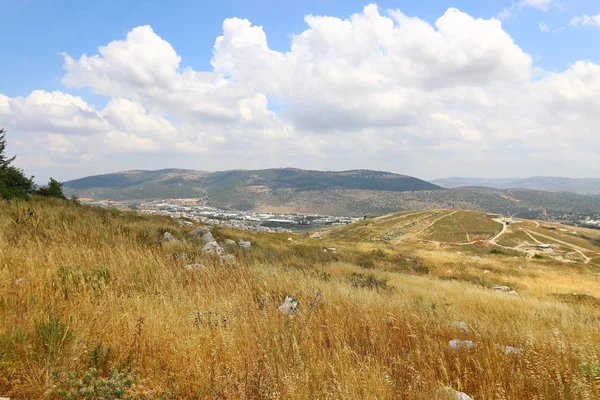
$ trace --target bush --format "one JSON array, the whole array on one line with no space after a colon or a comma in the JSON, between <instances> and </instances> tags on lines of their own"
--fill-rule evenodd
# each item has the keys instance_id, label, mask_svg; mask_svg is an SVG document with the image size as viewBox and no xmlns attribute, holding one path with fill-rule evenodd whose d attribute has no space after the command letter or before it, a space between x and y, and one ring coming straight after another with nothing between
<instances>
[{"instance_id":1,"label":"bush","mask_svg":"<svg viewBox=\"0 0 600 400\"><path fill-rule=\"evenodd\" d=\"M135 396L132 389L135 380L131 370L126 370L122 372L114 369L107 374L102 374L97 368L89 368L86 372L80 375L72 373L65 377L55 376L55 384L51 389L47 391L47 395L55 398L69 400L89 399L96 400L120 399L125 400L133 400Z\"/></svg>"},{"instance_id":2,"label":"bush","mask_svg":"<svg viewBox=\"0 0 600 400\"><path fill-rule=\"evenodd\" d=\"M363 288L375 290L388 290L389 288L387 279L382 279L378 278L372 274L352 273L349 279L350 285L357 288Z\"/></svg>"},{"instance_id":3,"label":"bush","mask_svg":"<svg viewBox=\"0 0 600 400\"><path fill-rule=\"evenodd\" d=\"M58 358L60 351L67 342L69 342L72 336L65 324L61 322L54 315L50 314L46 320L36 322L34 327L36 348L39 354L52 361L56 360Z\"/></svg>"}]
</instances>

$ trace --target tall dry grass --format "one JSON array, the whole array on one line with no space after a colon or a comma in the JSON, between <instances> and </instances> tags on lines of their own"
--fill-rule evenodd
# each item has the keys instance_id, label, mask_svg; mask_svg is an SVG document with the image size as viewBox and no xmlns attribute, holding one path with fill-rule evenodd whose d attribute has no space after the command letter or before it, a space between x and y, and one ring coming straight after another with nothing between
<instances>
[{"instance_id":1,"label":"tall dry grass","mask_svg":"<svg viewBox=\"0 0 600 400\"><path fill-rule=\"evenodd\" d=\"M513 298L463 281L441 281L428 275L392 268L395 248L368 244L339 244L337 254L323 253L321 246L301 237L298 243L287 241L287 236L216 230L217 238L249 238L256 245L250 250L230 248L241 262L237 267L222 265L218 260L202 255L196 242L170 220L84 207L62 201L33 200L29 203L0 203L0 395L19 399L68 398L51 387L67 389L93 369L95 379L111 380L111 372L126 374L133 381L123 398L374 399L436 399L443 385L465 392L475 399L596 399L600 396L599 316L594 303L567 303L533 293ZM281 314L277 309L287 295L299 298L300 310L294 317ZM447 345L450 339L469 339L479 344L473 349L448 350ZM164 231L171 231L182 241L165 245L159 241ZM205 264L207 271L185 271L182 266L195 262ZM522 348L521 354L505 354L497 345ZM453 325L456 320L468 323L469 333ZM371 256L373 265L359 266ZM82 392L70 398L84 398Z\"/></svg>"}]
</instances>

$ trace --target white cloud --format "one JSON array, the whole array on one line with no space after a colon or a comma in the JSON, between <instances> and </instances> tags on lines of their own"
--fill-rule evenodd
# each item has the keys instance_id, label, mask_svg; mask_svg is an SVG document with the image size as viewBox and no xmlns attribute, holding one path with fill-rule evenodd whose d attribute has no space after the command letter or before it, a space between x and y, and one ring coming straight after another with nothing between
<instances>
[{"instance_id":1,"label":"white cloud","mask_svg":"<svg viewBox=\"0 0 600 400\"><path fill-rule=\"evenodd\" d=\"M521 7L526 7L526 6L535 8L539 9L543 11L547 11L555 2L555 0L523 0L520 4Z\"/></svg>"},{"instance_id":2,"label":"white cloud","mask_svg":"<svg viewBox=\"0 0 600 400\"><path fill-rule=\"evenodd\" d=\"M519 176L525 174L600 174L594 155L600 152L600 140L594 130L600 110L600 65L581 61L560 72L545 72L533 66L532 57L519 47L497 19L478 19L451 8L432 24L396 10L382 12L372 4L346 19L327 16L306 16L307 29L292 36L289 51L271 50L264 29L238 17L223 22L223 35L215 40L211 71L198 71L184 66L175 49L148 26L136 27L123 39L106 44L95 55L64 56L65 86L87 89L110 99L101 110L66 92L35 91L25 97L0 96L0 126L6 127L23 168L32 167L36 176L59 170L61 179L119 169L177 167L219 169L289 166L327 169L364 168L383 169L426 177L445 175L486 175ZM530 2L522 6L549 7L551 2ZM567 165L551 162L559 150ZM273 112L271 100L283 105Z\"/></svg>"},{"instance_id":3,"label":"white cloud","mask_svg":"<svg viewBox=\"0 0 600 400\"><path fill-rule=\"evenodd\" d=\"M569 25L573 27L577 27L590 26L600 27L600 14L596 15L592 15L584 14L583 15L576 17L571 20Z\"/></svg>"},{"instance_id":4,"label":"white cloud","mask_svg":"<svg viewBox=\"0 0 600 400\"><path fill-rule=\"evenodd\" d=\"M550 28L549 27L546 23L542 22L541 21L538 25L538 28L540 32L548 32Z\"/></svg>"}]
</instances>

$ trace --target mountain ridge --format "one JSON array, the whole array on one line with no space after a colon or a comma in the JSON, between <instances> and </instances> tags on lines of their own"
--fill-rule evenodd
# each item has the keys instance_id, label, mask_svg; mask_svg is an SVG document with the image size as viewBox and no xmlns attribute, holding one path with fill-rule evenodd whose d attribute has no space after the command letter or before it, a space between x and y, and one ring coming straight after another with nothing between
<instances>
[{"instance_id":1,"label":"mountain ridge","mask_svg":"<svg viewBox=\"0 0 600 400\"><path fill-rule=\"evenodd\" d=\"M293 168L282 168L258 170L234 170L213 172L171 168L154 171L136 170L93 176L65 182L65 194L81 197L136 202L154 199L183 198L198 198L200 203L222 209L311 213L346 216L380 215L397 211L439 208L467 209L521 216L527 218L539 218L547 214L558 215L571 212L586 214L600 213L600 198L567 193L546 192L528 189L463 188L447 189L414 177L386 172L360 169L344 171L312 171Z\"/></svg>"},{"instance_id":2,"label":"mountain ridge","mask_svg":"<svg viewBox=\"0 0 600 400\"><path fill-rule=\"evenodd\" d=\"M430 180L431 182L448 189L462 187L487 187L499 189L527 189L542 190L552 192L568 192L587 195L600 195L600 178L576 178L545 176L532 176L527 178L495 178L491 179L483 178L457 177L442 178Z\"/></svg>"}]
</instances>

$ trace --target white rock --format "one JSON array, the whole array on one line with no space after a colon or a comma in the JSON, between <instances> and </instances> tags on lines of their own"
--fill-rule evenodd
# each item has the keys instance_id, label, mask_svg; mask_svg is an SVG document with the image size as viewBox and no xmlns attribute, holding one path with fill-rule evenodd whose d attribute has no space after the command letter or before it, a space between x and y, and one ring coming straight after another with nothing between
<instances>
[{"instance_id":1,"label":"white rock","mask_svg":"<svg viewBox=\"0 0 600 400\"><path fill-rule=\"evenodd\" d=\"M285 297L284 303L280 306L278 310L283 313L287 315L293 314L293 313L297 312L298 308L298 300L295 298L288 296Z\"/></svg>"},{"instance_id":2,"label":"white rock","mask_svg":"<svg viewBox=\"0 0 600 400\"><path fill-rule=\"evenodd\" d=\"M225 239L225 243L229 245L237 245L236 241L231 239Z\"/></svg>"},{"instance_id":3,"label":"white rock","mask_svg":"<svg viewBox=\"0 0 600 400\"><path fill-rule=\"evenodd\" d=\"M190 234L195 235L201 237L210 232L211 228L212 227L206 226L201 226L197 228L190 232Z\"/></svg>"},{"instance_id":4,"label":"white rock","mask_svg":"<svg viewBox=\"0 0 600 400\"><path fill-rule=\"evenodd\" d=\"M162 238L162 241L165 242L169 242L174 240L175 239L173 235L169 232L165 232Z\"/></svg>"},{"instance_id":5,"label":"white rock","mask_svg":"<svg viewBox=\"0 0 600 400\"><path fill-rule=\"evenodd\" d=\"M203 271L207 270L206 266L205 266L202 264L190 264L185 266L184 265L184 269L188 271Z\"/></svg>"},{"instance_id":6,"label":"white rock","mask_svg":"<svg viewBox=\"0 0 600 400\"><path fill-rule=\"evenodd\" d=\"M588 290L590 289L584 291L584 293L585 295L592 296L592 290Z\"/></svg>"},{"instance_id":7,"label":"white rock","mask_svg":"<svg viewBox=\"0 0 600 400\"><path fill-rule=\"evenodd\" d=\"M216 242L216 240L210 232L206 232L203 236L200 237L201 244L204 246L209 243L212 242Z\"/></svg>"},{"instance_id":8,"label":"white rock","mask_svg":"<svg viewBox=\"0 0 600 400\"><path fill-rule=\"evenodd\" d=\"M466 322L460 321L455 321L450 325L453 327L457 329L459 329L465 332L469 332L470 331L468 326Z\"/></svg>"},{"instance_id":9,"label":"white rock","mask_svg":"<svg viewBox=\"0 0 600 400\"><path fill-rule=\"evenodd\" d=\"M515 291L513 290L506 293L509 295L512 296L516 296L519 294Z\"/></svg>"},{"instance_id":10,"label":"white rock","mask_svg":"<svg viewBox=\"0 0 600 400\"><path fill-rule=\"evenodd\" d=\"M290 237L288 237L287 239L288 241L292 241L294 240Z\"/></svg>"},{"instance_id":11,"label":"white rock","mask_svg":"<svg viewBox=\"0 0 600 400\"><path fill-rule=\"evenodd\" d=\"M553 328L552 331L553 335L556 336L560 336L562 333L559 329L555 328Z\"/></svg>"},{"instance_id":12,"label":"white rock","mask_svg":"<svg viewBox=\"0 0 600 400\"><path fill-rule=\"evenodd\" d=\"M249 241L245 241L239 240L238 243L240 247L245 248L250 248L251 246L251 242Z\"/></svg>"},{"instance_id":13,"label":"white rock","mask_svg":"<svg viewBox=\"0 0 600 400\"><path fill-rule=\"evenodd\" d=\"M493 290L505 292L508 292L512 290L507 286L496 286L492 288L494 289Z\"/></svg>"},{"instance_id":14,"label":"white rock","mask_svg":"<svg viewBox=\"0 0 600 400\"><path fill-rule=\"evenodd\" d=\"M495 347L502 351L506 354L521 354L522 350L522 349L510 346L495 345L497 346Z\"/></svg>"},{"instance_id":15,"label":"white rock","mask_svg":"<svg viewBox=\"0 0 600 400\"><path fill-rule=\"evenodd\" d=\"M226 252L225 251L221 246L220 247L216 241L212 241L208 243L203 247L202 251L206 254L211 254L222 255Z\"/></svg>"},{"instance_id":16,"label":"white rock","mask_svg":"<svg viewBox=\"0 0 600 400\"><path fill-rule=\"evenodd\" d=\"M438 391L436 399L441 400L474 400L470 397L466 393L457 391L449 387L445 386Z\"/></svg>"},{"instance_id":17,"label":"white rock","mask_svg":"<svg viewBox=\"0 0 600 400\"><path fill-rule=\"evenodd\" d=\"M473 342L469 340L465 340L453 339L448 342L448 348L452 350L456 350L462 348L471 349L477 347L476 343Z\"/></svg>"},{"instance_id":18,"label":"white rock","mask_svg":"<svg viewBox=\"0 0 600 400\"><path fill-rule=\"evenodd\" d=\"M486 274L490 273L490 271L488 270L484 270L483 273Z\"/></svg>"},{"instance_id":19,"label":"white rock","mask_svg":"<svg viewBox=\"0 0 600 400\"><path fill-rule=\"evenodd\" d=\"M226 254L228 255L224 255L220 256L220 260L225 263L228 264L232 265L236 265L238 264L237 260L235 256L230 254Z\"/></svg>"},{"instance_id":20,"label":"white rock","mask_svg":"<svg viewBox=\"0 0 600 400\"><path fill-rule=\"evenodd\" d=\"M15 285L19 286L23 286L25 283L25 279L23 278L19 278L15 280Z\"/></svg>"},{"instance_id":21,"label":"white rock","mask_svg":"<svg viewBox=\"0 0 600 400\"><path fill-rule=\"evenodd\" d=\"M337 250L338 249L332 247L330 248L326 248L324 249L326 253L327 252L336 252Z\"/></svg>"}]
</instances>

